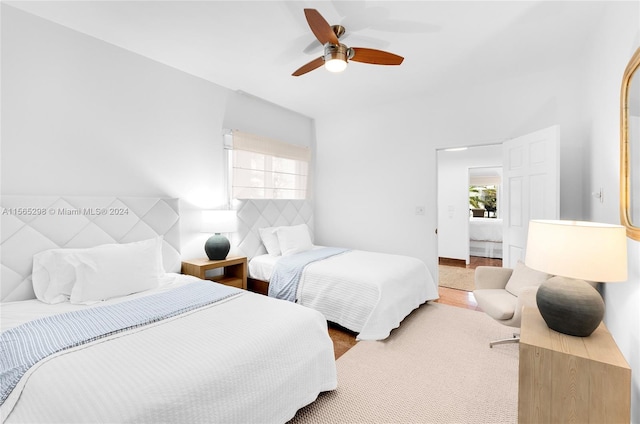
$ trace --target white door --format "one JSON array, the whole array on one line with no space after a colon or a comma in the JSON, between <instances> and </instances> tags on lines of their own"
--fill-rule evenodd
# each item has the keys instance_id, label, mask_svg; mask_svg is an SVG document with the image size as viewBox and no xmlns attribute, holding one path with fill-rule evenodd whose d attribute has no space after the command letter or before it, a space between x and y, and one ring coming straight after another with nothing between
<instances>
[{"instance_id":1,"label":"white door","mask_svg":"<svg viewBox=\"0 0 640 424\"><path fill-rule=\"evenodd\" d=\"M505 209L503 224L503 266L513 268L519 259L524 262L529 219L559 219L559 126L554 126L507 141L503 143L503 198Z\"/></svg>"}]
</instances>

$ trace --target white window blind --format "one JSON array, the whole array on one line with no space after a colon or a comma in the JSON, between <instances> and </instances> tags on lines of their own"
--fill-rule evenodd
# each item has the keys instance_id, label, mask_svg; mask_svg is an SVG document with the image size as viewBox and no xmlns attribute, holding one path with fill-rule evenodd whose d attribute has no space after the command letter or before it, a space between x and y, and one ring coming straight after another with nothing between
<instances>
[{"instance_id":1,"label":"white window blind","mask_svg":"<svg viewBox=\"0 0 640 424\"><path fill-rule=\"evenodd\" d=\"M310 151L307 147L298 146L256 135L234 130L232 134L231 158L231 186L233 199L302 199L306 198L307 183L310 158Z\"/></svg>"}]
</instances>

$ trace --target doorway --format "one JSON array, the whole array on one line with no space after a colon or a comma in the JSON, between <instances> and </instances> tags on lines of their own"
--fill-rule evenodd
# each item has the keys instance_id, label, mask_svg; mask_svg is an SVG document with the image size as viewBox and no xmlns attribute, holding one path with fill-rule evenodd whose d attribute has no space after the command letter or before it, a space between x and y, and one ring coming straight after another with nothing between
<instances>
[{"instance_id":1,"label":"doorway","mask_svg":"<svg viewBox=\"0 0 640 424\"><path fill-rule=\"evenodd\" d=\"M469 228L469 257L467 264L473 259L485 258L502 260L503 254L502 242L503 236L502 177L502 165L496 166L470 167L468 171L469 199L469 205L471 213L468 224Z\"/></svg>"},{"instance_id":2,"label":"doorway","mask_svg":"<svg viewBox=\"0 0 640 424\"><path fill-rule=\"evenodd\" d=\"M499 198L494 211L493 203L484 198L482 190L477 193L477 199L473 199L473 194L470 190L472 186L481 187L500 186L502 171L502 144L490 144L481 146L470 147L463 150L437 150L438 212L438 283L440 292L447 296L456 296L460 302L468 307L473 307L475 303L472 292L474 285L473 281L475 268L481 265L502 266L501 259L486 257L474 256L470 236L471 219L490 221L495 224L497 218L488 218L489 214L500 217L501 213ZM482 218L472 218L473 209L482 210Z\"/></svg>"},{"instance_id":3,"label":"doorway","mask_svg":"<svg viewBox=\"0 0 640 424\"><path fill-rule=\"evenodd\" d=\"M465 268L471 264L469 222L471 216L469 200L470 170L474 168L502 168L502 193L496 215L503 219L502 266L513 267L516 261L524 259L529 219L559 219L559 126L553 126L499 143L452 149L440 149L436 150L437 194L437 251L438 263L452 261Z\"/></svg>"},{"instance_id":4,"label":"doorway","mask_svg":"<svg viewBox=\"0 0 640 424\"><path fill-rule=\"evenodd\" d=\"M438 257L448 261L461 261L465 266L470 264L470 231L469 227L473 206L470 197L470 187L474 182L478 185L489 185L501 181L502 167L502 144L491 144L487 145L470 147L463 150L451 150L443 149L437 151L437 167L438 241ZM478 206L485 206L486 202L479 200ZM493 214L503 214L503 210L496 210ZM485 209L483 216L488 214Z\"/></svg>"}]
</instances>

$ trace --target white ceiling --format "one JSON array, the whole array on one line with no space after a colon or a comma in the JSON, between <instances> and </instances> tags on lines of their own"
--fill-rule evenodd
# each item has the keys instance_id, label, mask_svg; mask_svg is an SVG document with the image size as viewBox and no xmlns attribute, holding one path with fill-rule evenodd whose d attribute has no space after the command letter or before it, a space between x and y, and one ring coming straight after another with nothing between
<instances>
[{"instance_id":1,"label":"white ceiling","mask_svg":"<svg viewBox=\"0 0 640 424\"><path fill-rule=\"evenodd\" d=\"M579 60L604 9L615 2L576 1L239 1L6 1L13 6L234 90L240 90L312 117L380 102L389 102L446 88L507 78L527 72L534 72L571 61ZM313 52L304 52L315 39L304 17L303 8L316 8L331 25L339 23L346 27L348 36L342 39L347 46L378 48L404 56L406 61L401 66L378 66L352 62L342 74L332 74L321 68L299 77L291 77L292 71L322 54L319 42Z\"/></svg>"}]
</instances>

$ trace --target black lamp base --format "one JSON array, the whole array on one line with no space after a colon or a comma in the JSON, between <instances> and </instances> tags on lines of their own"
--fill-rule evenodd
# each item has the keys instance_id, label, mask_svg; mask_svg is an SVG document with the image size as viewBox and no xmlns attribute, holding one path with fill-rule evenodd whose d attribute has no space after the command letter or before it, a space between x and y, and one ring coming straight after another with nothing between
<instances>
[{"instance_id":1,"label":"black lamp base","mask_svg":"<svg viewBox=\"0 0 640 424\"><path fill-rule=\"evenodd\" d=\"M230 249L230 243L228 239L218 233L210 237L206 242L204 248L207 255L210 260L221 260L225 259Z\"/></svg>"},{"instance_id":2,"label":"black lamp base","mask_svg":"<svg viewBox=\"0 0 640 424\"><path fill-rule=\"evenodd\" d=\"M585 281L556 276L549 279L539 286L536 297L537 304L541 314L550 329L573 336L587 337L598 327L604 315L604 303L598 291Z\"/></svg>"}]
</instances>

